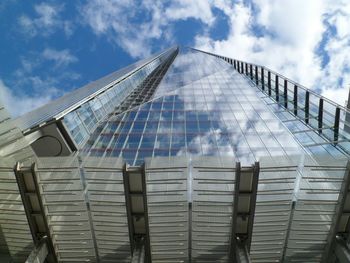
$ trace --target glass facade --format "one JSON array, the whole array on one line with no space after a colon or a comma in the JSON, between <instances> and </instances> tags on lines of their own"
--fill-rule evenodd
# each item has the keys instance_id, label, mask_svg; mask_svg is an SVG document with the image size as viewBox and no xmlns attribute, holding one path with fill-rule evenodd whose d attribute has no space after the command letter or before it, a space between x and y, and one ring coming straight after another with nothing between
<instances>
[{"instance_id":1,"label":"glass facade","mask_svg":"<svg viewBox=\"0 0 350 263\"><path fill-rule=\"evenodd\" d=\"M177 48L173 47L169 49L155 54L149 58L141 60L133 64L112 73L102 78L92 82L57 99L35 110L21 116L14 120L17 126L24 131L27 131L45 123L53 120L61 118L69 112L79 107L84 103L94 98L101 93L107 93L109 94L101 97L103 106L107 108L112 107L113 110L115 105L110 102L116 94L121 93L121 99L125 94L125 90L130 91L129 84L122 85L117 91L114 87L115 85L129 77L132 78L130 85L132 85L131 89L135 88L134 82L138 83L139 80L145 77L145 73L151 70L172 52ZM147 69L139 70L144 68L148 65ZM132 75L136 73L136 78Z\"/></svg>"},{"instance_id":2,"label":"glass facade","mask_svg":"<svg viewBox=\"0 0 350 263\"><path fill-rule=\"evenodd\" d=\"M109 88L109 89L93 98L87 102L83 104L77 109L64 116L63 122L72 136L76 144L81 145L86 142L86 141L96 128L97 124L106 118L111 113L125 100L127 96L141 84L151 72L155 70L160 64L167 60L174 50L175 49L170 49L161 56L155 59L125 79Z\"/></svg>"},{"instance_id":3,"label":"glass facade","mask_svg":"<svg viewBox=\"0 0 350 263\"><path fill-rule=\"evenodd\" d=\"M242 77L237 71L233 70L233 66L221 59L190 49L182 49L155 92L151 101L145 103L140 106L111 118L103 124L102 132L88 153L92 156L107 156L122 157L132 165L137 165L142 163L145 157L168 156L178 156L182 155L191 156L232 156L245 163L249 163L262 157L271 156L291 156L305 152L301 145L305 146L311 140L315 143L324 143L325 139L319 136L313 131L305 133L293 133L295 126L302 126L298 129L308 129L294 117L290 116L260 90L255 85L249 78ZM338 158L344 155L332 145L323 144L317 148L317 153L328 154ZM309 150L312 154L316 149L311 147Z\"/></svg>"}]
</instances>

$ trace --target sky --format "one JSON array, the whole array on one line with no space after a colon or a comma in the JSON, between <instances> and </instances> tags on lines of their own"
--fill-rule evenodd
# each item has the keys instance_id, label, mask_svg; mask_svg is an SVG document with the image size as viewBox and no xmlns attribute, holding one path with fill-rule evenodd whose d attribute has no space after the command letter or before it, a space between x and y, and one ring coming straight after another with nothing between
<instances>
[{"instance_id":1,"label":"sky","mask_svg":"<svg viewBox=\"0 0 350 263\"><path fill-rule=\"evenodd\" d=\"M241 1L191 0L109 0L41 1L1 0L0 5L0 99L13 117L17 116L34 109L62 95L134 62L173 45L189 46L233 58L265 66L335 101L341 105L345 105L350 85L350 0L245 0Z\"/></svg>"}]
</instances>

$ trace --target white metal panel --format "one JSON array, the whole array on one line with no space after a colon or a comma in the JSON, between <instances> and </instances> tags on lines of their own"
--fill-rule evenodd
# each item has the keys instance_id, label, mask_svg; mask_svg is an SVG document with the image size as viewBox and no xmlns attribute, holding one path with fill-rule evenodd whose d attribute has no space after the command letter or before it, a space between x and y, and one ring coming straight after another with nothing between
<instances>
[{"instance_id":1,"label":"white metal panel","mask_svg":"<svg viewBox=\"0 0 350 263\"><path fill-rule=\"evenodd\" d=\"M187 164L178 159L173 158L174 162L168 162L164 159L154 160L146 164L147 203L148 207L148 215L150 238L150 242L152 258L152 262L188 262L189 215L187 197L187 169L183 168Z\"/></svg>"}]
</instances>

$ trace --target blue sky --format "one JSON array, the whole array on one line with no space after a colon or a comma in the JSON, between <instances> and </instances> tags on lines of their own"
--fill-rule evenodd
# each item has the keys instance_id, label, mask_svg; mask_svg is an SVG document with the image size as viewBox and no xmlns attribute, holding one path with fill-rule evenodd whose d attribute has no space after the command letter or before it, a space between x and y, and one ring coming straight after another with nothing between
<instances>
[{"instance_id":1,"label":"blue sky","mask_svg":"<svg viewBox=\"0 0 350 263\"><path fill-rule=\"evenodd\" d=\"M319 92L343 105L347 95L350 82L350 29L350 5L349 1L289 0L280 1L274 0L218 1L192 0L179 0L167 1L147 0L141 1L131 0L23 1L17 0L5 0L0 3L1 30L0 53L0 98L13 116L26 112L87 83L160 50L175 44L194 47L267 66Z\"/></svg>"}]
</instances>

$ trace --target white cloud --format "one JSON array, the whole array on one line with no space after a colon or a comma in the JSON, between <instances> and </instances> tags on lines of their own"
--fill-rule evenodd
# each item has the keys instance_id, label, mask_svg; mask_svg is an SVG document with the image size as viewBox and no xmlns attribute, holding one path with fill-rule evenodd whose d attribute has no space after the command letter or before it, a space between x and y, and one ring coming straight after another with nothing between
<instances>
[{"instance_id":1,"label":"white cloud","mask_svg":"<svg viewBox=\"0 0 350 263\"><path fill-rule=\"evenodd\" d=\"M240 1L234 4L223 6L215 2L216 7L222 9L230 19L230 31L226 39L220 40L214 40L205 34L196 36L196 48L259 64L266 66L312 89L321 90L323 95L331 98L343 106L347 97L332 95L333 90L338 94L346 94L350 83L350 65L348 61L350 61L350 33L348 29L350 25L350 4L346 1L322 1L312 0L308 1L296 0L287 0L282 2L275 0L252 0L257 12L253 13L251 6ZM321 55L316 51L330 26L335 27L337 34L326 41L323 52L327 52L330 59L329 63L323 68ZM255 32L257 28L261 31L259 35ZM338 81L343 77L343 85Z\"/></svg>"},{"instance_id":2,"label":"white cloud","mask_svg":"<svg viewBox=\"0 0 350 263\"><path fill-rule=\"evenodd\" d=\"M179 0L171 2L170 6L165 9L164 15L167 19L172 20L185 20L189 18L199 19L202 23L210 25L214 22L215 19L212 13L211 8L209 1L197 0Z\"/></svg>"},{"instance_id":3,"label":"white cloud","mask_svg":"<svg viewBox=\"0 0 350 263\"><path fill-rule=\"evenodd\" d=\"M81 10L82 15L87 23L97 35L107 37L121 47L133 57L144 57L150 55L153 40L171 45L174 41L172 23L191 18L196 19L201 22L204 28L209 28L215 26L214 8L221 10L227 17L229 25L229 33L225 39L215 40L211 38L208 29L195 37L195 47L200 49L259 64L264 65L296 81L309 88L321 90L322 94L329 97L336 98L339 104L344 104L344 99L337 96L331 96L331 91L336 89L336 93L346 93L348 84L350 84L350 30L350 3L345 0L336 1L302 0L287 0L282 3L277 0L254 0L250 3L241 0L234 2L214 0L210 1L195 0L155 1L148 0L142 1L93 0L88 2ZM332 26L337 30L328 40L323 39ZM329 57L329 63L325 66L321 63L326 52ZM321 41L326 41L322 47L321 55L318 51Z\"/></svg>"},{"instance_id":4,"label":"white cloud","mask_svg":"<svg viewBox=\"0 0 350 263\"><path fill-rule=\"evenodd\" d=\"M202 33L195 36L195 47L212 52L264 65L310 88L321 90L322 94L335 100L343 106L350 81L350 30L350 3L346 0L333 1L329 0L324 1L314 0L305 1L301 0L287 0L283 1L273 0L232 1L212 0L208 1L196 0L179 0L171 1L149 0L140 1L134 0L92 0L86 2L79 8L81 17L96 35L107 38L112 42L118 45L134 57L145 57L151 53L153 41L164 43L164 47L169 46L174 43L174 23L181 20L194 19L201 22L204 29ZM72 34L73 25L70 21L60 21L60 13L63 9L64 5L56 6L45 3L35 6L36 18L25 16L19 18L20 24L32 35L39 34L40 24L43 29L43 34L52 32L50 28L63 28L67 35ZM226 38L219 40L212 39L208 29L215 26L214 8L221 10L228 17L229 31ZM42 57L53 61L58 65L67 65L77 60L68 50L56 50L48 49L43 52ZM329 57L329 61L325 66L318 50L320 47L322 56L326 53Z\"/></svg>"},{"instance_id":5,"label":"white cloud","mask_svg":"<svg viewBox=\"0 0 350 263\"><path fill-rule=\"evenodd\" d=\"M349 90L349 84L348 86L343 88L337 89L325 89L322 91L322 95L327 98L337 103L342 106L346 106L344 102L348 100Z\"/></svg>"},{"instance_id":6,"label":"white cloud","mask_svg":"<svg viewBox=\"0 0 350 263\"><path fill-rule=\"evenodd\" d=\"M61 50L57 50L49 48L47 48L43 51L42 56L43 58L47 60L51 60L55 62L55 64L57 67L66 66L70 64L78 61L77 57L76 57L73 55L71 53L68 49Z\"/></svg>"},{"instance_id":7,"label":"white cloud","mask_svg":"<svg viewBox=\"0 0 350 263\"><path fill-rule=\"evenodd\" d=\"M58 90L53 88L47 88L42 90L40 94L35 94L34 96L30 96L27 94L15 94L10 88L6 86L4 82L0 78L0 95L1 101L4 105L6 109L12 116L12 117L16 117L41 106L45 104L54 98L57 94ZM38 82L40 80L37 78L34 80Z\"/></svg>"},{"instance_id":8,"label":"white cloud","mask_svg":"<svg viewBox=\"0 0 350 263\"><path fill-rule=\"evenodd\" d=\"M96 0L94 1L89 1L86 5L81 8L81 15L86 22L96 34L107 38L121 47L133 57L144 57L150 55L150 39L159 39L162 35L161 27L165 21L163 21L161 12L159 12L161 4L157 2L145 1L139 4L135 1L105 0ZM141 23L133 21L136 15L136 10L142 10L144 14L142 16L150 15L150 17Z\"/></svg>"},{"instance_id":9,"label":"white cloud","mask_svg":"<svg viewBox=\"0 0 350 263\"><path fill-rule=\"evenodd\" d=\"M199 0L191 0L163 1L145 0L141 2L134 0L91 0L81 8L81 16L96 34L107 38L121 47L133 57L147 57L151 52L152 41L157 40L167 46L173 44L172 22L192 18L200 21L208 26L212 25L215 19L211 9L210 2Z\"/></svg>"},{"instance_id":10,"label":"white cloud","mask_svg":"<svg viewBox=\"0 0 350 263\"><path fill-rule=\"evenodd\" d=\"M39 35L48 36L55 32L58 29L62 29L68 37L72 34L73 28L71 22L63 20L61 17L61 13L64 9L64 5L57 5L46 3L41 3L34 6L35 13L35 17L30 17L26 15L21 15L18 20L18 22L23 32L28 36L33 37Z\"/></svg>"}]
</instances>

